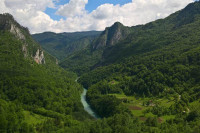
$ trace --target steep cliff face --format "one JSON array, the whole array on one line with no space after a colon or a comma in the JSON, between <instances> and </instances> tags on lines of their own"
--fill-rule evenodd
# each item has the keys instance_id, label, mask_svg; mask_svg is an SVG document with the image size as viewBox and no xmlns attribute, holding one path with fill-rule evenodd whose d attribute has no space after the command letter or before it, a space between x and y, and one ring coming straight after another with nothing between
<instances>
[{"instance_id":1,"label":"steep cliff face","mask_svg":"<svg viewBox=\"0 0 200 133\"><path fill-rule=\"evenodd\" d=\"M38 49L35 56L34 57L35 62L39 64L45 64L44 52L42 50Z\"/></svg>"},{"instance_id":2,"label":"steep cliff face","mask_svg":"<svg viewBox=\"0 0 200 133\"><path fill-rule=\"evenodd\" d=\"M116 44L120 41L126 38L129 33L131 32L130 28L123 26L121 23L117 22L115 23L114 24L114 25L108 28L106 28L104 32L100 35L98 39L96 39L93 43L93 49L97 49L107 46L112 46Z\"/></svg>"},{"instance_id":3,"label":"steep cliff face","mask_svg":"<svg viewBox=\"0 0 200 133\"><path fill-rule=\"evenodd\" d=\"M40 46L34 42L30 35L30 34L27 28L25 28L19 25L12 16L12 15L5 13L7 14L0 14L0 31L9 32L14 35L17 39L21 41L22 45L21 46L21 50L25 58L32 58L36 63L41 64L45 64L45 60L44 53ZM32 49L36 49L38 50L34 53L33 51L35 51Z\"/></svg>"},{"instance_id":4,"label":"steep cliff face","mask_svg":"<svg viewBox=\"0 0 200 133\"><path fill-rule=\"evenodd\" d=\"M10 22L10 32L12 33L18 38L22 40L25 40L25 37L21 31L14 23Z\"/></svg>"},{"instance_id":5,"label":"steep cliff face","mask_svg":"<svg viewBox=\"0 0 200 133\"><path fill-rule=\"evenodd\" d=\"M25 58L28 57L28 52L27 48L28 44L23 44L22 47L22 51L24 55Z\"/></svg>"}]
</instances>

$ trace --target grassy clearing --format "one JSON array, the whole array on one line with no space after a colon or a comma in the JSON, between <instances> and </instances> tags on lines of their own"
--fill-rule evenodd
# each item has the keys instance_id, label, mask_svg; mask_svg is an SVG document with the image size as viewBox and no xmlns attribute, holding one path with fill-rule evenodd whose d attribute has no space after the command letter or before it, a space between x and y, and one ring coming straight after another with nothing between
<instances>
[{"instance_id":1,"label":"grassy clearing","mask_svg":"<svg viewBox=\"0 0 200 133\"><path fill-rule=\"evenodd\" d=\"M166 120L174 119L175 117L175 115L168 115L166 116L162 116L163 120L167 121Z\"/></svg>"},{"instance_id":2,"label":"grassy clearing","mask_svg":"<svg viewBox=\"0 0 200 133\"><path fill-rule=\"evenodd\" d=\"M26 122L31 125L34 125L39 124L43 122L48 119L50 118L46 117L30 112L28 111L23 111L25 119L25 123Z\"/></svg>"},{"instance_id":3,"label":"grassy clearing","mask_svg":"<svg viewBox=\"0 0 200 133\"><path fill-rule=\"evenodd\" d=\"M173 100L169 99L171 100L167 99L158 99L156 100L161 106L170 107L173 103L174 105L174 100L172 99Z\"/></svg>"},{"instance_id":4,"label":"grassy clearing","mask_svg":"<svg viewBox=\"0 0 200 133\"><path fill-rule=\"evenodd\" d=\"M134 116L139 117L141 121L143 121L148 117L155 117L157 116L151 113L144 113L145 111L146 110L151 108L157 104L161 106L170 107L173 103L174 105L174 99L171 97L167 99L168 98L159 99L161 98L138 98L134 96L127 96L124 94L109 94L117 97L117 98L122 100L124 105L125 105L130 109ZM171 119L175 117L174 115L171 115L167 116L163 116L158 119L161 120L163 122L167 120ZM149 105L146 104L148 101Z\"/></svg>"},{"instance_id":5,"label":"grassy clearing","mask_svg":"<svg viewBox=\"0 0 200 133\"><path fill-rule=\"evenodd\" d=\"M191 103L190 103L189 107L190 111L194 111L195 110L199 112L200 112L200 101L195 101Z\"/></svg>"}]
</instances>

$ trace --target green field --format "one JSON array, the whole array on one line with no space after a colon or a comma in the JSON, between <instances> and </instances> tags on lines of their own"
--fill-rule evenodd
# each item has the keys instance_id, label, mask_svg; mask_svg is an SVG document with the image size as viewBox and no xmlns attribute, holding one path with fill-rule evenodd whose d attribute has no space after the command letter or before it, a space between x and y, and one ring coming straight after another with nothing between
<instances>
[{"instance_id":1,"label":"green field","mask_svg":"<svg viewBox=\"0 0 200 133\"><path fill-rule=\"evenodd\" d=\"M31 125L34 125L39 124L49 119L50 119L50 118L42 116L43 115L39 115L28 111L23 111L25 119L25 122Z\"/></svg>"},{"instance_id":2,"label":"green field","mask_svg":"<svg viewBox=\"0 0 200 133\"><path fill-rule=\"evenodd\" d=\"M139 118L143 121L147 119L145 118L151 117L155 117L157 116L151 113L145 113L146 110L153 108L153 106L158 105L166 107L170 107L173 103L174 105L174 99L172 98L161 98L163 99L157 98L138 98L134 96L127 96L124 94L109 94L115 96L119 99L121 99L123 104L125 105L130 109L134 116L135 116ZM167 120L171 119L175 117L174 115L165 115L167 116L162 116L158 118L162 122L163 122ZM151 103L148 105L146 105L147 102Z\"/></svg>"}]
</instances>

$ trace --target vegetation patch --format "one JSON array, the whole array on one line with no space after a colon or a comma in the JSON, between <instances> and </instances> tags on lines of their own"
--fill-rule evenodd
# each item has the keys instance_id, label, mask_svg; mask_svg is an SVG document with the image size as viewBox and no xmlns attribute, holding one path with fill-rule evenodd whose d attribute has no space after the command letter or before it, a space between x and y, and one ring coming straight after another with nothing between
<instances>
[{"instance_id":1,"label":"vegetation patch","mask_svg":"<svg viewBox=\"0 0 200 133\"><path fill-rule=\"evenodd\" d=\"M137 106L129 106L129 109L132 110L142 110L142 108Z\"/></svg>"},{"instance_id":2,"label":"vegetation patch","mask_svg":"<svg viewBox=\"0 0 200 133\"><path fill-rule=\"evenodd\" d=\"M23 120L29 124L33 125L40 124L44 122L49 119L51 119L49 117L45 117L41 115L36 114L29 111L23 111L25 120Z\"/></svg>"}]
</instances>

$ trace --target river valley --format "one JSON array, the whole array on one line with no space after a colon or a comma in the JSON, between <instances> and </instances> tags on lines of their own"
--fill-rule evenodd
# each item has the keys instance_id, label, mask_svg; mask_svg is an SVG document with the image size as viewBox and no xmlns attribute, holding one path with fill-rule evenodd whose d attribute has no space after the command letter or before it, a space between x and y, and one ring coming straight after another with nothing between
<instances>
[{"instance_id":1,"label":"river valley","mask_svg":"<svg viewBox=\"0 0 200 133\"><path fill-rule=\"evenodd\" d=\"M99 118L96 113L92 110L90 106L86 100L87 89L84 88L84 90L81 95L81 101L84 107L84 110L90 114L90 115L96 119L98 119Z\"/></svg>"}]
</instances>

